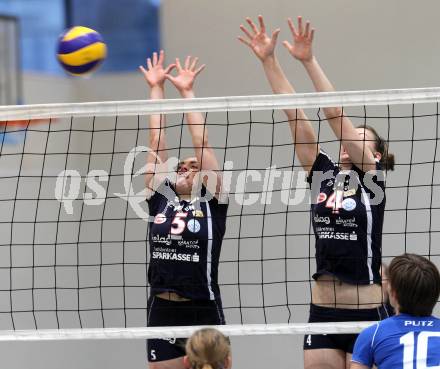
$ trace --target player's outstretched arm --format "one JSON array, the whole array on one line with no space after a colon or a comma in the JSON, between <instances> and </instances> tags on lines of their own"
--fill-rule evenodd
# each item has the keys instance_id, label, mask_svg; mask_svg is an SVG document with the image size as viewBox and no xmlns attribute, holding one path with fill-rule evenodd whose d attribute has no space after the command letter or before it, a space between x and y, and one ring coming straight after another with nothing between
<instances>
[{"instance_id":1,"label":"player's outstretched arm","mask_svg":"<svg viewBox=\"0 0 440 369\"><path fill-rule=\"evenodd\" d=\"M186 118L189 130L191 135L196 157L200 166L200 170L206 172L215 173L217 178L217 186L215 192L217 196L221 186L221 175L218 162L215 153L208 140L208 129L203 116L201 112L191 112L186 114ZM183 65L177 57L175 62L177 75L166 74L166 78L175 86L183 98L195 98L194 88L194 84L197 77L200 73L205 68L205 64L198 66L198 57L187 56ZM204 177L205 185L207 179Z\"/></svg>"},{"instance_id":2,"label":"player's outstretched arm","mask_svg":"<svg viewBox=\"0 0 440 369\"><path fill-rule=\"evenodd\" d=\"M333 86L322 69L313 53L312 47L315 31L311 26L308 20L304 26L302 17L298 15L296 28L293 21L289 18L288 23L292 36L293 42L284 41L283 44L292 56L303 64L317 92L331 92L335 91ZM373 152L365 145L365 141L359 135L349 118L343 115L343 111L341 107L326 107L324 112L329 123L336 136L341 140L351 159L359 168L365 171L377 169Z\"/></svg>"},{"instance_id":3,"label":"player's outstretched arm","mask_svg":"<svg viewBox=\"0 0 440 369\"><path fill-rule=\"evenodd\" d=\"M145 178L147 188L154 190L154 185L158 185L161 181L160 177L164 177L166 173L161 173L159 164L165 163L167 159L165 131L165 115L154 114L150 115L149 124L150 131L149 134L149 146L150 150L147 154L147 168ZM174 63L164 68L164 61L165 55L162 49L159 54L155 52L151 58L147 58L146 67L140 66L139 68L150 88L150 99L164 99L164 89L165 75L175 67ZM155 183L152 182L155 178Z\"/></svg>"},{"instance_id":4,"label":"player's outstretched arm","mask_svg":"<svg viewBox=\"0 0 440 369\"><path fill-rule=\"evenodd\" d=\"M243 25L239 25L244 35L237 38L243 43L249 47L261 62L266 76L274 93L279 94L285 94L296 93L293 87L286 77L275 55L275 49L280 29L274 30L270 38L266 32L266 27L262 15L258 16L259 27L249 18L245 18L248 24L248 28ZM285 112L289 120L293 140L296 145L295 150L301 163L305 170L310 170L319 150L314 130L310 122L302 109L286 109Z\"/></svg>"}]
</instances>

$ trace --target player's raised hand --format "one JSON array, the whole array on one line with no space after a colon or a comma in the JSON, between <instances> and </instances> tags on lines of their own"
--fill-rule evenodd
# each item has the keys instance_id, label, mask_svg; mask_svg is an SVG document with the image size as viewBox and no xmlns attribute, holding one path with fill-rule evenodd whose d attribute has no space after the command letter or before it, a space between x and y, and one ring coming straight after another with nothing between
<instances>
[{"instance_id":1,"label":"player's raised hand","mask_svg":"<svg viewBox=\"0 0 440 369\"><path fill-rule=\"evenodd\" d=\"M292 19L288 18L288 24L292 34L293 40L293 44L287 41L284 41L283 44L287 49L292 56L298 60L304 62L310 61L313 57L312 46L314 35L314 29L310 27L310 23L311 22L307 21L304 28L302 17L298 16L297 21L298 27L296 28Z\"/></svg>"},{"instance_id":2,"label":"player's raised hand","mask_svg":"<svg viewBox=\"0 0 440 369\"><path fill-rule=\"evenodd\" d=\"M151 88L158 86L162 88L166 78L165 76L175 67L175 64L171 64L164 69L164 61L165 55L162 49L159 54L159 55L155 52L153 53L153 57L147 59L146 68L143 66L139 66L139 68L150 87Z\"/></svg>"},{"instance_id":3,"label":"player's raised hand","mask_svg":"<svg viewBox=\"0 0 440 369\"><path fill-rule=\"evenodd\" d=\"M240 29L242 30L246 37L240 36L238 38L241 42L249 47L262 62L266 61L268 58L273 57L276 44L280 29L276 29L272 34L270 38L267 34L263 18L260 14L258 17L259 25L259 29L252 20L248 16L245 21L249 24L250 30L246 27L244 25L240 25Z\"/></svg>"},{"instance_id":4,"label":"player's raised hand","mask_svg":"<svg viewBox=\"0 0 440 369\"><path fill-rule=\"evenodd\" d=\"M179 58L176 58L175 64L177 72L177 76L174 76L168 73L165 76L179 91L181 94L185 92L192 91L195 80L199 73L204 69L206 65L204 64L198 67L197 65L198 61L197 57L192 58L191 56L187 56L183 68L180 62Z\"/></svg>"}]
</instances>

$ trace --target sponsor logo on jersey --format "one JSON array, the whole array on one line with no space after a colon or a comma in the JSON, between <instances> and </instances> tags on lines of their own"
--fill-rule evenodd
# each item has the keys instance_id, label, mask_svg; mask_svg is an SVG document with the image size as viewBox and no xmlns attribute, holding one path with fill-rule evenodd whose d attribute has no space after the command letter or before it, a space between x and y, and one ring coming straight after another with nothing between
<instances>
[{"instance_id":1,"label":"sponsor logo on jersey","mask_svg":"<svg viewBox=\"0 0 440 369\"><path fill-rule=\"evenodd\" d=\"M327 195L326 194L321 192L317 197L317 204L323 202L327 199Z\"/></svg>"},{"instance_id":2,"label":"sponsor logo on jersey","mask_svg":"<svg viewBox=\"0 0 440 369\"><path fill-rule=\"evenodd\" d=\"M351 211L355 209L356 207L356 201L352 198L347 198L342 201L342 208L347 211Z\"/></svg>"},{"instance_id":3,"label":"sponsor logo on jersey","mask_svg":"<svg viewBox=\"0 0 440 369\"><path fill-rule=\"evenodd\" d=\"M190 219L187 223L187 227L190 232L195 233L199 232L201 227L199 221L195 219Z\"/></svg>"},{"instance_id":4,"label":"sponsor logo on jersey","mask_svg":"<svg viewBox=\"0 0 440 369\"><path fill-rule=\"evenodd\" d=\"M355 232L351 233L341 232L324 231L322 232L317 233L319 239L333 239L337 240L356 241L357 239L357 235Z\"/></svg>"},{"instance_id":5,"label":"sponsor logo on jersey","mask_svg":"<svg viewBox=\"0 0 440 369\"><path fill-rule=\"evenodd\" d=\"M344 197L348 197L352 196L356 194L356 189L352 188L354 189L345 190L343 195Z\"/></svg>"},{"instance_id":6,"label":"sponsor logo on jersey","mask_svg":"<svg viewBox=\"0 0 440 369\"><path fill-rule=\"evenodd\" d=\"M329 232L334 231L334 228L332 227L316 227L316 231L318 232L319 231L327 231Z\"/></svg>"},{"instance_id":7,"label":"sponsor logo on jersey","mask_svg":"<svg viewBox=\"0 0 440 369\"><path fill-rule=\"evenodd\" d=\"M200 257L196 252L193 256L193 254L186 254L170 252L162 252L154 251L152 254L152 259L167 260L175 261L192 262L199 262Z\"/></svg>"},{"instance_id":8,"label":"sponsor logo on jersey","mask_svg":"<svg viewBox=\"0 0 440 369\"><path fill-rule=\"evenodd\" d=\"M316 215L315 214L314 218L313 218L315 223L324 223L328 225L329 223L330 225L330 217L326 216L325 217Z\"/></svg>"},{"instance_id":9,"label":"sponsor logo on jersey","mask_svg":"<svg viewBox=\"0 0 440 369\"><path fill-rule=\"evenodd\" d=\"M168 234L167 236L153 235L152 237L152 241L155 243L160 244L164 244L168 246L170 246L172 242L172 239L170 235Z\"/></svg>"},{"instance_id":10,"label":"sponsor logo on jersey","mask_svg":"<svg viewBox=\"0 0 440 369\"><path fill-rule=\"evenodd\" d=\"M165 214L161 213L159 213L155 216L154 221L154 223L157 224L161 224L165 223L167 219Z\"/></svg>"},{"instance_id":11,"label":"sponsor logo on jersey","mask_svg":"<svg viewBox=\"0 0 440 369\"><path fill-rule=\"evenodd\" d=\"M193 212L193 216L196 217L204 217L204 214L202 210L196 210L194 211Z\"/></svg>"},{"instance_id":12,"label":"sponsor logo on jersey","mask_svg":"<svg viewBox=\"0 0 440 369\"><path fill-rule=\"evenodd\" d=\"M344 219L340 217L337 217L335 221L336 225L341 225L344 227L357 228L358 226L356 222L356 218L354 217L346 219Z\"/></svg>"},{"instance_id":13,"label":"sponsor logo on jersey","mask_svg":"<svg viewBox=\"0 0 440 369\"><path fill-rule=\"evenodd\" d=\"M188 248L193 248L198 249L201 247L198 244L199 240L179 240L178 242L178 246L184 246Z\"/></svg>"}]
</instances>

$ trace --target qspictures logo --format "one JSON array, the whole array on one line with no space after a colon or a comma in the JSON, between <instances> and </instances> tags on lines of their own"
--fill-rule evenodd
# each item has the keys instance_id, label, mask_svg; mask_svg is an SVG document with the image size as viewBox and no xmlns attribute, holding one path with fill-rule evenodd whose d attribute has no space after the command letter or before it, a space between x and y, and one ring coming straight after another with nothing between
<instances>
[{"instance_id":1,"label":"qspictures logo","mask_svg":"<svg viewBox=\"0 0 440 369\"><path fill-rule=\"evenodd\" d=\"M250 169L234 171L234 163L226 160L221 173L204 170L198 172L199 178L203 178L207 191L202 195L199 181L195 181L192 190L193 199L198 197L200 201L209 201L216 192L219 175L221 180L221 188L217 197L219 202L224 203L234 201L240 206L251 206L258 203L265 205L271 205L277 195L280 201L287 206L295 206L306 202L315 204L321 202L320 193L321 186L336 183L341 180L345 182L348 176L350 191L342 191L341 196L345 194L355 195L360 183L357 173L353 171L342 171L335 177L332 171L323 172L315 170L310 176L310 184L306 182L309 174L305 171L279 170L275 165L265 168L261 171ZM135 146L126 156L123 169L123 190L112 194L127 202L130 207L140 219L150 222L155 221L149 214L145 205L145 199L155 191L160 192L171 204L176 203L176 194L166 186L160 186L164 179L168 179L171 183L175 183L177 176L176 170L179 160L175 157L170 157L165 163L158 157L154 150L144 146ZM108 196L107 190L110 174L104 170L96 169L89 171L84 179L77 170L68 169L61 172L57 176L54 194L55 198L63 205L64 211L68 214L73 214L73 202L81 198L86 206L98 206L103 204ZM363 184L373 196L368 193L361 197L361 202L368 201L370 206L380 204L384 197L383 189L375 182L384 180L383 170L364 173ZM150 185L151 189L144 186L137 193L134 188L133 182L136 177L145 176L146 172L160 174L160 179L153 178ZM155 156L157 163L144 165L141 169L134 171L136 157L141 154L145 157L148 153ZM251 191L247 189L250 185L260 187L262 191ZM345 208L349 209L351 198L346 198ZM85 190L81 194L81 186L85 180ZM325 223L325 218L317 221Z\"/></svg>"}]
</instances>

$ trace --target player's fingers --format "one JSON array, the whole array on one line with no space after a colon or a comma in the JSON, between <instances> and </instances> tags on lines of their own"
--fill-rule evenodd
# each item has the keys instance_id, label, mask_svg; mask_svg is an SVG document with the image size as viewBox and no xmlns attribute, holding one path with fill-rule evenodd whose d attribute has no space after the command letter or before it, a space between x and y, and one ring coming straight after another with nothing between
<instances>
[{"instance_id":1,"label":"player's fingers","mask_svg":"<svg viewBox=\"0 0 440 369\"><path fill-rule=\"evenodd\" d=\"M204 64L198 68L195 72L196 77L206 66L206 64Z\"/></svg>"},{"instance_id":2,"label":"player's fingers","mask_svg":"<svg viewBox=\"0 0 440 369\"><path fill-rule=\"evenodd\" d=\"M199 59L198 57L195 57L192 62L190 68L191 71L194 71L195 68Z\"/></svg>"},{"instance_id":3,"label":"player's fingers","mask_svg":"<svg viewBox=\"0 0 440 369\"><path fill-rule=\"evenodd\" d=\"M305 32L304 34L307 39L309 37L310 29L310 22L308 21L307 20L305 28Z\"/></svg>"},{"instance_id":4,"label":"player's fingers","mask_svg":"<svg viewBox=\"0 0 440 369\"><path fill-rule=\"evenodd\" d=\"M287 41L283 41L283 43L282 43L284 47L285 47L290 51L292 49L292 45Z\"/></svg>"},{"instance_id":5,"label":"player's fingers","mask_svg":"<svg viewBox=\"0 0 440 369\"><path fill-rule=\"evenodd\" d=\"M244 37L239 36L237 37L239 41L248 46L251 47L251 43L243 38Z\"/></svg>"},{"instance_id":6,"label":"player's fingers","mask_svg":"<svg viewBox=\"0 0 440 369\"><path fill-rule=\"evenodd\" d=\"M164 50L160 50L159 58L158 63L162 65L164 61Z\"/></svg>"},{"instance_id":7,"label":"player's fingers","mask_svg":"<svg viewBox=\"0 0 440 369\"><path fill-rule=\"evenodd\" d=\"M272 44L276 44L277 42L278 37L280 32L280 29L279 28L275 30L272 34L271 42Z\"/></svg>"},{"instance_id":8,"label":"player's fingers","mask_svg":"<svg viewBox=\"0 0 440 369\"><path fill-rule=\"evenodd\" d=\"M312 28L310 34L309 40L312 41L313 41L314 37L315 30L316 29Z\"/></svg>"},{"instance_id":9,"label":"player's fingers","mask_svg":"<svg viewBox=\"0 0 440 369\"><path fill-rule=\"evenodd\" d=\"M172 64L170 65L166 68L164 72L166 73L164 74L169 74L176 66L176 64Z\"/></svg>"},{"instance_id":10,"label":"player's fingers","mask_svg":"<svg viewBox=\"0 0 440 369\"><path fill-rule=\"evenodd\" d=\"M258 33L258 29L257 28L253 21L248 17L246 19L247 22L251 27L254 33L256 34Z\"/></svg>"},{"instance_id":11,"label":"player's fingers","mask_svg":"<svg viewBox=\"0 0 440 369\"><path fill-rule=\"evenodd\" d=\"M158 59L157 52L154 52L153 55L153 61L152 59L153 63L153 65L154 67L157 63Z\"/></svg>"},{"instance_id":12,"label":"player's fingers","mask_svg":"<svg viewBox=\"0 0 440 369\"><path fill-rule=\"evenodd\" d=\"M152 63L150 58L147 58L147 66L149 70L153 68Z\"/></svg>"},{"instance_id":13,"label":"player's fingers","mask_svg":"<svg viewBox=\"0 0 440 369\"><path fill-rule=\"evenodd\" d=\"M180 72L182 69L182 67L180 63L180 59L178 58L176 58L175 61L176 69Z\"/></svg>"},{"instance_id":14,"label":"player's fingers","mask_svg":"<svg viewBox=\"0 0 440 369\"><path fill-rule=\"evenodd\" d=\"M246 34L248 38L252 40L253 38L253 37L250 32L249 32L245 26L241 25L240 24L240 29Z\"/></svg>"},{"instance_id":15,"label":"player's fingers","mask_svg":"<svg viewBox=\"0 0 440 369\"><path fill-rule=\"evenodd\" d=\"M298 31L299 35L303 35L304 29L303 31L302 17L300 16L297 17L298 25Z\"/></svg>"},{"instance_id":16,"label":"player's fingers","mask_svg":"<svg viewBox=\"0 0 440 369\"><path fill-rule=\"evenodd\" d=\"M175 77L170 74L165 74L165 78L172 82L173 83L175 83Z\"/></svg>"},{"instance_id":17,"label":"player's fingers","mask_svg":"<svg viewBox=\"0 0 440 369\"><path fill-rule=\"evenodd\" d=\"M297 32L294 24L291 18L288 18L288 24L290 29L293 36L296 36L297 34Z\"/></svg>"},{"instance_id":18,"label":"player's fingers","mask_svg":"<svg viewBox=\"0 0 440 369\"><path fill-rule=\"evenodd\" d=\"M260 15L258 17L260 27L260 31L263 33L267 32L266 31L266 29L263 17L264 16Z\"/></svg>"},{"instance_id":19,"label":"player's fingers","mask_svg":"<svg viewBox=\"0 0 440 369\"><path fill-rule=\"evenodd\" d=\"M141 65L142 66L139 66L140 71L144 74L148 73L147 72L145 68Z\"/></svg>"},{"instance_id":20,"label":"player's fingers","mask_svg":"<svg viewBox=\"0 0 440 369\"><path fill-rule=\"evenodd\" d=\"M189 69L190 62L191 58L191 56L187 56L185 60L184 68L187 69Z\"/></svg>"}]
</instances>

